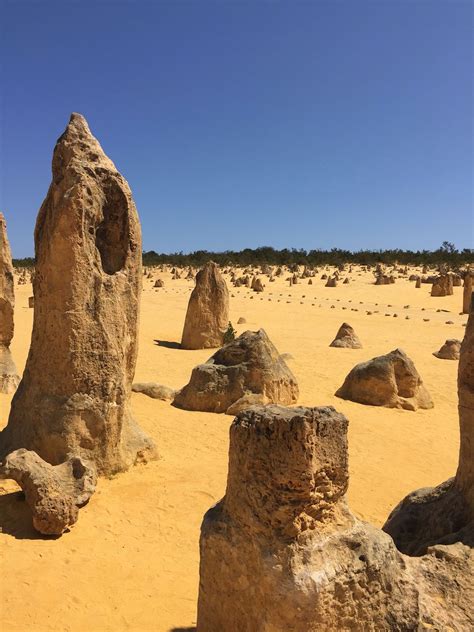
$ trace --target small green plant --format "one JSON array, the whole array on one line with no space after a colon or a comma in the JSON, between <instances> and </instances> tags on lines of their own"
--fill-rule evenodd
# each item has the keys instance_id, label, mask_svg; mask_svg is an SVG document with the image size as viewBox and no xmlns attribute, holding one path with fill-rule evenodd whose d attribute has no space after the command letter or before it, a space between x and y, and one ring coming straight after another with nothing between
<instances>
[{"instance_id":1,"label":"small green plant","mask_svg":"<svg viewBox=\"0 0 474 632\"><path fill-rule=\"evenodd\" d=\"M237 332L234 328L231 322L229 321L227 330L224 334L223 341L224 344L227 344L231 342L235 339Z\"/></svg>"}]
</instances>

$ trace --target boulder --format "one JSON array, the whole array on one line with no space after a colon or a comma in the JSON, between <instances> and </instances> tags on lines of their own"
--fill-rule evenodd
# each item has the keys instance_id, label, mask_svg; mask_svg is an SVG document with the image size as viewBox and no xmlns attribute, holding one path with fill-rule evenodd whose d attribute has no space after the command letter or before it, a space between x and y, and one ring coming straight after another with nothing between
<instances>
[{"instance_id":1,"label":"boulder","mask_svg":"<svg viewBox=\"0 0 474 632\"><path fill-rule=\"evenodd\" d=\"M343 323L339 329L337 333L335 338L330 345L332 347L348 348L355 349L362 348L362 345L360 341L353 328L347 323Z\"/></svg>"},{"instance_id":2,"label":"boulder","mask_svg":"<svg viewBox=\"0 0 474 632\"><path fill-rule=\"evenodd\" d=\"M85 119L80 114L72 114L69 124L54 148L52 183L38 215L35 232L36 271L33 284L35 304L31 345L22 381L13 399L8 424L0 436L0 452L2 456L22 447L33 450L44 460L54 465L62 463L72 455L93 462L99 473L109 475L155 454L153 444L134 422L130 408L130 393L136 363L139 301L142 287L142 251L140 223L128 184L91 133Z\"/></svg>"},{"instance_id":3,"label":"boulder","mask_svg":"<svg viewBox=\"0 0 474 632\"><path fill-rule=\"evenodd\" d=\"M92 464L78 457L72 457L62 464L53 466L43 460L33 451L18 449L7 456L0 466L0 479L11 479L17 482L25 494L25 498L32 512L33 524L36 530L45 535L60 535L71 526L77 522L79 508L86 504L95 490L97 476L95 468Z\"/></svg>"},{"instance_id":4,"label":"boulder","mask_svg":"<svg viewBox=\"0 0 474 632\"><path fill-rule=\"evenodd\" d=\"M229 323L229 296L226 283L219 270L217 264L211 261L206 264L196 275L196 284L190 297L185 320L181 343L182 349L199 349L220 347L223 341L223 337Z\"/></svg>"},{"instance_id":5,"label":"boulder","mask_svg":"<svg viewBox=\"0 0 474 632\"><path fill-rule=\"evenodd\" d=\"M11 252L7 234L5 218L0 211L0 393L9 394L15 392L20 381L14 361L10 350L10 346L14 333L14 270L12 262Z\"/></svg>"},{"instance_id":6,"label":"boulder","mask_svg":"<svg viewBox=\"0 0 474 632\"><path fill-rule=\"evenodd\" d=\"M177 407L186 409L222 413L242 398L251 395L260 395L265 397L268 402L288 404L296 403L299 393L296 379L262 328L258 332L246 331L237 338L220 349L205 363L194 368L189 382L176 396L173 403Z\"/></svg>"},{"instance_id":7,"label":"boulder","mask_svg":"<svg viewBox=\"0 0 474 632\"><path fill-rule=\"evenodd\" d=\"M397 349L387 354L356 365L348 374L343 384L334 395L338 397L360 403L370 405L404 409L414 411L419 408L428 409L433 407L433 402L413 363L401 349Z\"/></svg>"},{"instance_id":8,"label":"boulder","mask_svg":"<svg viewBox=\"0 0 474 632\"><path fill-rule=\"evenodd\" d=\"M448 339L442 346L439 351L433 353L434 356L441 359L458 360L460 356L461 341L456 339Z\"/></svg>"}]
</instances>

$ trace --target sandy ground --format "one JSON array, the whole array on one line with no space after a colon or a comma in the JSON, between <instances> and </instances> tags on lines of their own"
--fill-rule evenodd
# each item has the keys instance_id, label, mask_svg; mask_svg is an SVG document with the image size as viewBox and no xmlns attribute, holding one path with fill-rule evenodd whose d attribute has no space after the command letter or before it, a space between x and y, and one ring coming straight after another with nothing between
<instances>
[{"instance_id":1,"label":"sandy ground","mask_svg":"<svg viewBox=\"0 0 474 632\"><path fill-rule=\"evenodd\" d=\"M227 469L228 432L231 416L182 411L140 394L133 394L132 405L137 420L159 445L161 459L99 483L98 489L73 529L57 540L38 537L31 526L28 510L12 481L0 481L0 626L2 630L27 632L192 631L195 625L199 558L198 545L200 524L205 511L224 494ZM457 362L440 360L431 355L448 338L462 338L467 317L459 315L462 303L462 288L454 287L454 297L431 298L429 284L417 289L405 279L388 286L373 286L373 276L353 271L351 284L326 289L318 276L310 287L306 280L290 288L283 279L267 284L262 296L241 288L231 290L231 319L238 332L264 327L279 351L294 356L288 363L300 383L301 405L332 405L349 417L350 477L349 501L353 510L366 520L381 526L393 506L408 492L418 487L434 485L453 475L457 464L458 430L456 386ZM139 357L135 381L155 381L178 389L188 381L192 367L211 356L209 351L183 351L178 346L192 281L172 281L168 273L155 274L165 281L165 289L153 290L151 279L145 282L142 305ZM390 351L400 346L412 358L435 402L434 410L411 412L364 406L333 397L348 371L358 362ZM17 287L16 333L12 349L19 371L24 367L29 344L33 310L27 308L32 286ZM328 346L343 320L353 325L365 348L358 350L335 349ZM0 428L6 424L11 397L0 395ZM247 319L247 325L235 325L241 315ZM379 314L367 315L366 311L379 310Z\"/></svg>"}]
</instances>

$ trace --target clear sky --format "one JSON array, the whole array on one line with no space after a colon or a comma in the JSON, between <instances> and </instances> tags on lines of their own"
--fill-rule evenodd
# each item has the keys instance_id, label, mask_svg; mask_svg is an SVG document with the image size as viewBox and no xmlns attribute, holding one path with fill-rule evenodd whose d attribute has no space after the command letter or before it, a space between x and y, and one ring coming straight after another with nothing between
<instances>
[{"instance_id":1,"label":"clear sky","mask_svg":"<svg viewBox=\"0 0 474 632\"><path fill-rule=\"evenodd\" d=\"M473 2L469 0L341 0L304 2L222 1L48 1L0 0L1 106L0 207L6 215L14 257L32 255L35 217L49 186L52 150L72 111L82 112L104 149L130 183L142 221L145 249L166 252L205 249L220 250L262 246L316 248L436 248L446 239L460 248L473 246Z\"/></svg>"}]
</instances>

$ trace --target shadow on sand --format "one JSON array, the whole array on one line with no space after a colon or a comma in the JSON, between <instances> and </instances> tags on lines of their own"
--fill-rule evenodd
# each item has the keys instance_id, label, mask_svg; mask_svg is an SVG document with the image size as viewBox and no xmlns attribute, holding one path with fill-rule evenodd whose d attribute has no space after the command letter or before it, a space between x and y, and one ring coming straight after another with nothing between
<instances>
[{"instance_id":1,"label":"shadow on sand","mask_svg":"<svg viewBox=\"0 0 474 632\"><path fill-rule=\"evenodd\" d=\"M171 349L182 349L181 344L174 341L159 340L155 339L154 341L157 346L160 346L165 347ZM182 630L186 630L184 627ZM179 630L178 628L175 630Z\"/></svg>"},{"instance_id":2,"label":"shadow on sand","mask_svg":"<svg viewBox=\"0 0 474 632\"><path fill-rule=\"evenodd\" d=\"M171 632L196 632L197 628L195 627L178 627L176 628L172 628L168 631Z\"/></svg>"},{"instance_id":3,"label":"shadow on sand","mask_svg":"<svg viewBox=\"0 0 474 632\"><path fill-rule=\"evenodd\" d=\"M1 533L10 535L18 539L28 539L32 540L45 539L55 539L60 536L43 536L33 528L31 511L26 502L22 491L5 494L0 496L0 527Z\"/></svg>"}]
</instances>

